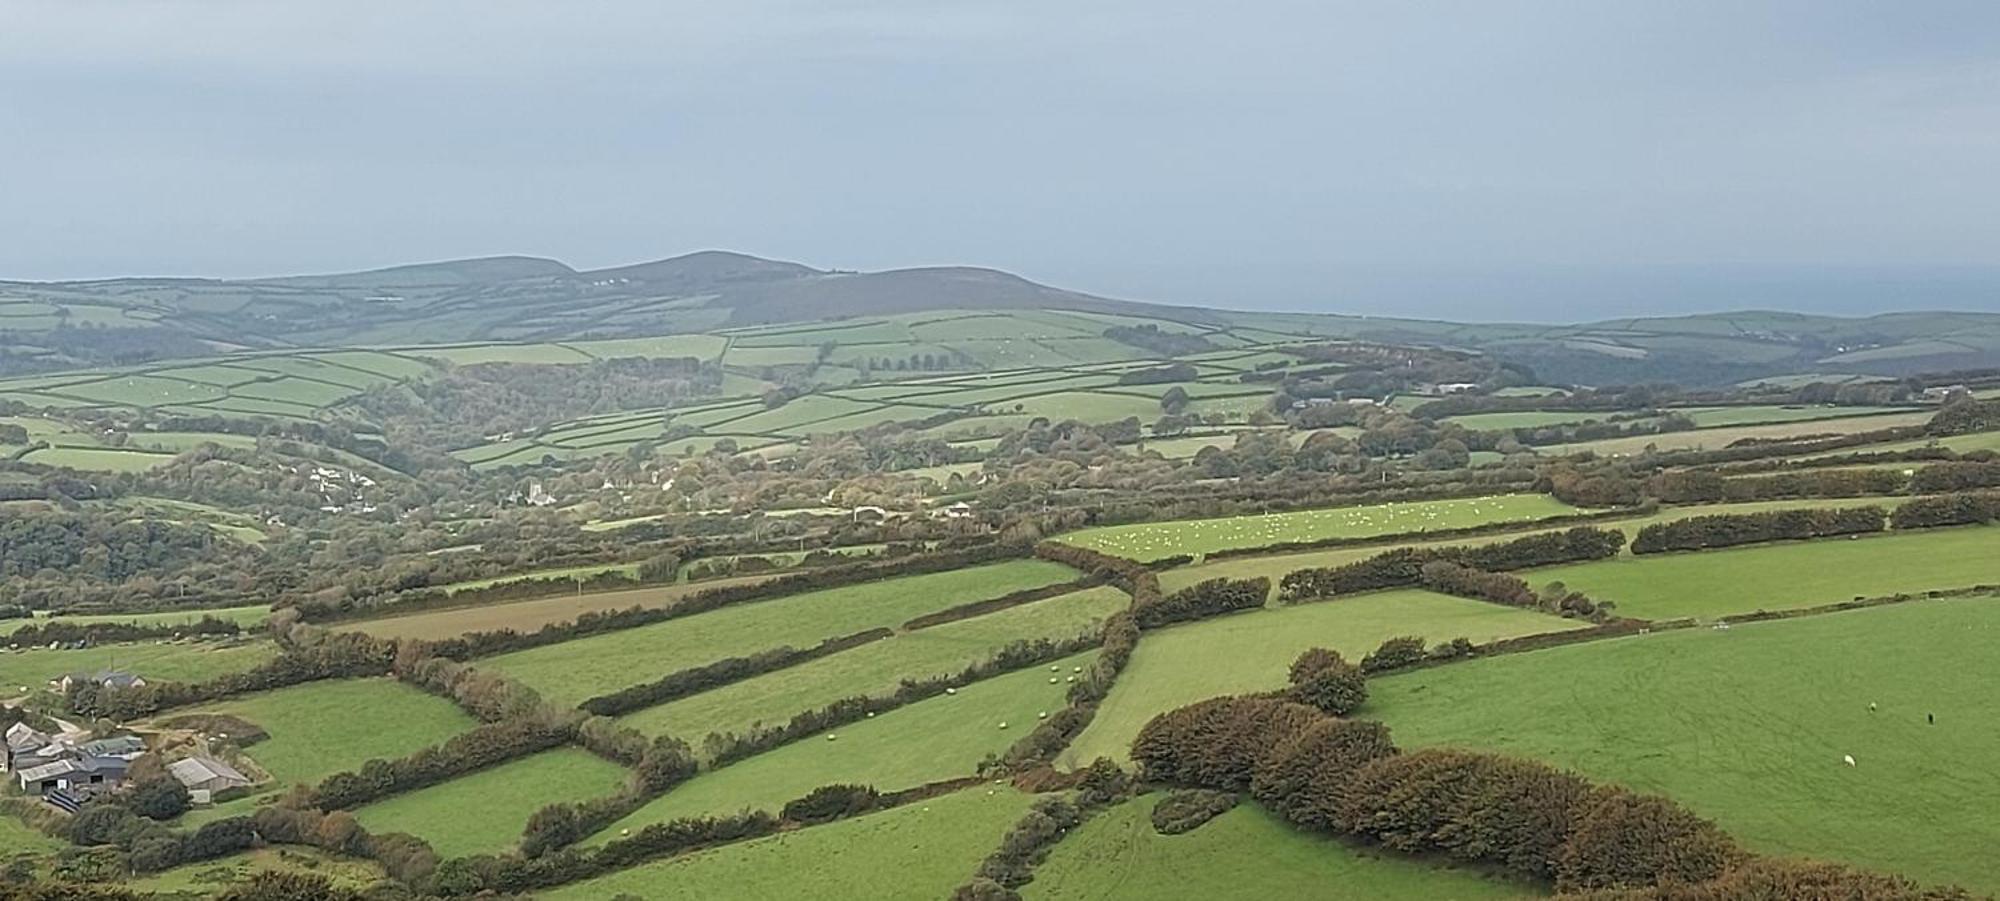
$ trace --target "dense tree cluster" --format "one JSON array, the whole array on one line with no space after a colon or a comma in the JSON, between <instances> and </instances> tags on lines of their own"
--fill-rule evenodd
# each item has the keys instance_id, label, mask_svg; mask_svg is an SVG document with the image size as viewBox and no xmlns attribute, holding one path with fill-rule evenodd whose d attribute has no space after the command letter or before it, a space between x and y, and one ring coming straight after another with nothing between
<instances>
[{"instance_id":1,"label":"dense tree cluster","mask_svg":"<svg viewBox=\"0 0 2000 901\"><path fill-rule=\"evenodd\" d=\"M1991 523L2000 520L2000 492L1983 492L1940 495L1913 499L1896 508L1890 518L1895 529L1911 529L1958 525Z\"/></svg>"},{"instance_id":2,"label":"dense tree cluster","mask_svg":"<svg viewBox=\"0 0 2000 901\"><path fill-rule=\"evenodd\" d=\"M1715 514L1647 525L1632 540L1632 553L1643 554L1725 547L1764 542L1859 534L1884 531L1889 513L1879 506L1832 508L1805 508L1741 514Z\"/></svg>"},{"instance_id":3,"label":"dense tree cluster","mask_svg":"<svg viewBox=\"0 0 2000 901\"><path fill-rule=\"evenodd\" d=\"M2000 487L2000 462L1974 461L1955 461L1931 464L1918 469L1910 481L1911 490L1918 493L1930 494L1954 492Z\"/></svg>"},{"instance_id":4,"label":"dense tree cluster","mask_svg":"<svg viewBox=\"0 0 2000 901\"><path fill-rule=\"evenodd\" d=\"M1191 831L1234 808L1241 798L1238 793L1200 789L1173 791L1157 803L1149 816L1156 832L1163 835L1176 835Z\"/></svg>"},{"instance_id":5,"label":"dense tree cluster","mask_svg":"<svg viewBox=\"0 0 2000 901\"><path fill-rule=\"evenodd\" d=\"M1287 700L1312 707L1331 715L1345 715L1359 709L1367 699L1366 678L1361 668L1347 662L1338 652L1323 648L1310 648L1297 657L1289 669L1290 688L1282 695Z\"/></svg>"},{"instance_id":6,"label":"dense tree cluster","mask_svg":"<svg viewBox=\"0 0 2000 901\"><path fill-rule=\"evenodd\" d=\"M1419 585L1425 563L1444 561L1491 572L1499 572L1605 559L1616 556L1626 543L1622 531L1584 526L1557 532L1547 532L1489 544L1431 548L1400 547L1343 566L1306 568L1292 571L1280 579L1279 600L1290 603L1380 589Z\"/></svg>"},{"instance_id":7,"label":"dense tree cluster","mask_svg":"<svg viewBox=\"0 0 2000 901\"><path fill-rule=\"evenodd\" d=\"M1221 578L1206 580L1150 602L1134 605L1133 614L1141 629L1155 628L1169 624L1197 620L1239 611L1262 608L1269 595L1271 581L1267 578L1235 580Z\"/></svg>"},{"instance_id":8,"label":"dense tree cluster","mask_svg":"<svg viewBox=\"0 0 2000 901\"><path fill-rule=\"evenodd\" d=\"M156 872L189 863L215 859L250 848L256 838L249 818L237 817L212 821L191 832L181 832L141 815L128 807L113 803L93 802L65 823L64 833L72 843L83 846L111 846L123 851L130 869L142 873Z\"/></svg>"},{"instance_id":9,"label":"dense tree cluster","mask_svg":"<svg viewBox=\"0 0 2000 901\"><path fill-rule=\"evenodd\" d=\"M1719 503L1801 498L1843 498L1900 494L1914 485L1912 478L1894 469L1808 470L1766 476L1730 478L1707 470L1673 470L1650 479L1646 488L1652 496L1669 503Z\"/></svg>"},{"instance_id":10,"label":"dense tree cluster","mask_svg":"<svg viewBox=\"0 0 2000 901\"><path fill-rule=\"evenodd\" d=\"M1579 592L1569 591L1558 582L1539 593L1524 580L1509 574L1486 571L1444 560L1433 560L1420 568L1420 581L1423 586L1436 592L1527 609L1537 609L1560 615L1596 619L1607 616L1608 603L1600 603Z\"/></svg>"},{"instance_id":11,"label":"dense tree cluster","mask_svg":"<svg viewBox=\"0 0 2000 901\"><path fill-rule=\"evenodd\" d=\"M1572 891L1710 882L1747 857L1713 825L1667 800L1591 783L1579 776L1534 762L1472 752L1428 750L1399 755L1381 725L1329 719L1313 708L1269 698L1219 698L1164 714L1147 725L1133 745L1133 755L1151 779L1226 791L1248 791L1294 824L1340 833L1406 853L1444 855L1495 866Z\"/></svg>"}]
</instances>

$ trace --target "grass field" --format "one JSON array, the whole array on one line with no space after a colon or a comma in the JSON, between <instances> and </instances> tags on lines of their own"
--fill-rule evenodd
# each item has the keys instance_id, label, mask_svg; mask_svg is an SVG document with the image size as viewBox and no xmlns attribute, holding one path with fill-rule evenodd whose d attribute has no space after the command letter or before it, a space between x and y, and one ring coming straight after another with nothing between
<instances>
[{"instance_id":1,"label":"grass field","mask_svg":"<svg viewBox=\"0 0 2000 901\"><path fill-rule=\"evenodd\" d=\"M1791 422L1717 427L1650 435L1635 435L1540 448L1547 454L1564 454L1591 451L1601 455L1616 456L1641 453L1649 446L1662 450L1703 449L1721 449L1743 439L1781 439L1850 434L1902 426L1921 425L1934 415L1933 411L1924 411Z\"/></svg>"},{"instance_id":2,"label":"grass field","mask_svg":"<svg viewBox=\"0 0 2000 901\"><path fill-rule=\"evenodd\" d=\"M478 664L533 687L551 702L568 705L693 666L788 645L804 649L827 639L879 627L893 627L919 615L1020 590L1059 583L1076 577L1074 570L1046 561L1020 560L954 571L905 577L735 605L697 615L494 657Z\"/></svg>"},{"instance_id":3,"label":"grass field","mask_svg":"<svg viewBox=\"0 0 2000 901\"><path fill-rule=\"evenodd\" d=\"M1144 561L1182 554L1200 555L1225 550L1258 547L1287 542L1339 538L1358 538L1470 527L1503 522L1530 520L1580 512L1564 503L1543 495L1517 494L1478 498L1382 504L1210 519L1139 523L1093 528L1061 536L1059 540L1077 546Z\"/></svg>"},{"instance_id":4,"label":"grass field","mask_svg":"<svg viewBox=\"0 0 2000 901\"><path fill-rule=\"evenodd\" d=\"M388 798L353 811L361 825L374 833L404 832L424 838L444 858L504 851L515 847L531 814L547 804L609 795L623 783L629 771L579 748L565 747L539 753L413 792Z\"/></svg>"},{"instance_id":5,"label":"grass field","mask_svg":"<svg viewBox=\"0 0 2000 901\"><path fill-rule=\"evenodd\" d=\"M638 712L620 720L646 734L675 734L695 743L711 732L741 730L756 723L780 724L798 713L857 695L887 695L904 679L949 674L986 659L1017 639L1072 638L1128 604L1128 597L1107 585L902 635Z\"/></svg>"},{"instance_id":6,"label":"grass field","mask_svg":"<svg viewBox=\"0 0 2000 901\"><path fill-rule=\"evenodd\" d=\"M65 622L80 624L111 622L149 625L191 623L208 616L235 622L247 628L261 623L268 617L270 610L263 604L227 608L200 609L152 613L128 613L77 615L65 615L59 618ZM0 635L10 634L32 621L27 619L0 619ZM46 622L50 617L39 614L32 622Z\"/></svg>"},{"instance_id":7,"label":"grass field","mask_svg":"<svg viewBox=\"0 0 2000 901\"><path fill-rule=\"evenodd\" d=\"M1465 637L1477 642L1575 628L1581 623L1537 613L1415 590L1381 592L1328 602L1254 611L1147 633L1090 725L1061 757L1065 765L1082 766L1101 756L1126 762L1131 741L1150 718L1166 711L1217 695L1283 688L1289 664L1303 651L1314 646L1331 647L1355 662L1390 636L1417 635L1436 641Z\"/></svg>"},{"instance_id":8,"label":"grass field","mask_svg":"<svg viewBox=\"0 0 2000 901\"><path fill-rule=\"evenodd\" d=\"M1833 859L1935 881L1957 881L1979 892L2000 891L2000 860L1989 852L2000 843L2000 772L1983 763L2000 758L2000 696L1989 689L2000 680L2000 598L1928 601L1713 630L1691 629L1479 660L1373 680L1367 714L1387 720L1403 748L1443 744L1477 747L1544 759L1638 789L1672 795L1760 850Z\"/></svg>"},{"instance_id":9,"label":"grass field","mask_svg":"<svg viewBox=\"0 0 2000 901\"><path fill-rule=\"evenodd\" d=\"M44 689L49 681L69 673L116 669L132 672L151 681L199 681L225 674L247 670L277 655L276 647L268 641L258 640L238 644L150 642L100 645L81 649L48 650L44 648L0 653L0 691L11 697L23 686L31 690Z\"/></svg>"},{"instance_id":10,"label":"grass field","mask_svg":"<svg viewBox=\"0 0 2000 901\"><path fill-rule=\"evenodd\" d=\"M1298 831L1248 800L1191 832L1170 836L1157 834L1149 817L1164 792L1135 798L1095 816L1058 844L1021 895L1033 901L1143 901L1164 898L1198 898L1224 901L1307 898L1329 901L1465 901L1469 899L1536 897L1541 892L1467 870L1448 868L1380 852L1360 850L1319 835Z\"/></svg>"},{"instance_id":11,"label":"grass field","mask_svg":"<svg viewBox=\"0 0 2000 901\"><path fill-rule=\"evenodd\" d=\"M1340 566L1379 554L1393 547L1444 547L1473 546L1507 541L1559 529L1525 527L1518 531L1427 541L1398 541L1279 554L1234 557L1170 569L1160 573L1161 588L1170 592L1209 579L1267 577L1273 581L1272 593L1276 594L1278 581L1285 575L1300 568ZM1675 507L1628 519L1600 520L1589 523L1592 527L1623 530L1629 538L1646 525L1707 515L1755 513L1781 509L1860 507L1873 505L1891 508L1910 499L1902 496L1881 498L1809 499Z\"/></svg>"},{"instance_id":12,"label":"grass field","mask_svg":"<svg viewBox=\"0 0 2000 901\"><path fill-rule=\"evenodd\" d=\"M1558 580L1597 599L1615 602L1620 615L1644 619L1703 618L1820 605L1862 597L2000 583L2000 527L1975 526L1874 535L1854 540L1827 539L1685 553L1638 556L1523 572L1518 574L1535 586Z\"/></svg>"},{"instance_id":13,"label":"grass field","mask_svg":"<svg viewBox=\"0 0 2000 901\"><path fill-rule=\"evenodd\" d=\"M389 616L347 624L340 628L390 638L446 639L470 632L509 628L524 632L538 629L544 625L572 620L583 613L625 609L636 606L652 608L668 606L691 593L711 588L762 581L772 576L759 575L627 590L573 594Z\"/></svg>"},{"instance_id":14,"label":"grass field","mask_svg":"<svg viewBox=\"0 0 2000 901\"><path fill-rule=\"evenodd\" d=\"M337 885L355 889L363 889L386 878L382 869L371 861L335 856L304 846L282 846L256 849L215 860L186 865L128 881L123 886L139 893L158 893L162 899L183 895L191 897L212 897L231 886L245 881L253 874L270 871L310 873L326 877Z\"/></svg>"},{"instance_id":15,"label":"grass field","mask_svg":"<svg viewBox=\"0 0 2000 901\"><path fill-rule=\"evenodd\" d=\"M727 813L745 808L773 810L821 785L840 783L864 784L888 791L974 774L985 755L1001 753L1036 725L1040 714L1063 708L1069 684L1062 679L1095 657L1089 652L1055 664L1009 673L959 689L955 695L935 697L835 730L836 739L796 742L701 775L612 825L599 839L680 817Z\"/></svg>"},{"instance_id":16,"label":"grass field","mask_svg":"<svg viewBox=\"0 0 2000 901\"><path fill-rule=\"evenodd\" d=\"M314 682L244 697L199 710L239 716L263 728L271 737L247 748L245 752L282 784L315 782L338 771L357 769L369 759L399 757L441 741L476 724L453 703L387 678Z\"/></svg>"},{"instance_id":17,"label":"grass field","mask_svg":"<svg viewBox=\"0 0 2000 901\"><path fill-rule=\"evenodd\" d=\"M1929 438L1864 446L1800 457L1806 460L1864 452L1882 453L1912 450L1932 445L1944 447L1961 454L1984 450L2000 452L2000 431L1989 431L1933 439Z\"/></svg>"},{"instance_id":18,"label":"grass field","mask_svg":"<svg viewBox=\"0 0 2000 901\"><path fill-rule=\"evenodd\" d=\"M542 901L601 901L623 894L655 900L674 898L790 901L802 897L869 899L873 901L937 901L967 879L1010 827L1026 812L1034 797L1005 787L975 787L961 792L855 818L649 864L537 894ZM801 881L810 882L810 891L802 890Z\"/></svg>"},{"instance_id":19,"label":"grass field","mask_svg":"<svg viewBox=\"0 0 2000 901\"><path fill-rule=\"evenodd\" d=\"M0 862L18 855L51 853L70 847L69 843L47 835L32 827L10 812L0 811Z\"/></svg>"}]
</instances>

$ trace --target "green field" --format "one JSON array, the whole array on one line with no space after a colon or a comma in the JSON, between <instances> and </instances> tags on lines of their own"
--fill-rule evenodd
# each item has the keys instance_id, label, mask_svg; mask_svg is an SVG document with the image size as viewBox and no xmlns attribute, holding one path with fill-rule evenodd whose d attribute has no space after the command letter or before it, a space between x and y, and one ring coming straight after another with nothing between
<instances>
[{"instance_id":1,"label":"green field","mask_svg":"<svg viewBox=\"0 0 2000 901\"><path fill-rule=\"evenodd\" d=\"M227 608L197 609L151 613L68 615L57 617L64 622L82 624L106 622L128 623L145 625L193 623L207 616L235 622L247 628L262 623L270 613L269 607L261 604ZM27 619L0 619L0 635L10 634L31 621ZM41 614L31 622L47 622L49 617Z\"/></svg>"},{"instance_id":2,"label":"green field","mask_svg":"<svg viewBox=\"0 0 2000 901\"><path fill-rule=\"evenodd\" d=\"M1138 797L1095 816L1058 844L1021 895L1033 901L1147 901L1163 898L1198 898L1222 901L1309 898L1336 901L1448 901L1539 896L1541 892L1466 870L1447 868L1381 852L1359 850L1326 837L1298 831L1248 800L1191 832L1170 836L1158 834L1150 821L1150 812L1165 794Z\"/></svg>"},{"instance_id":3,"label":"green field","mask_svg":"<svg viewBox=\"0 0 2000 901\"><path fill-rule=\"evenodd\" d=\"M1535 428L1591 421L1606 421L1621 411L1535 410L1468 414L1447 417L1439 421L1455 424L1469 430L1480 431L1507 429Z\"/></svg>"},{"instance_id":4,"label":"green field","mask_svg":"<svg viewBox=\"0 0 2000 901\"><path fill-rule=\"evenodd\" d=\"M68 842L50 836L30 826L20 818L7 811L0 811L0 863L19 855L52 853L71 847Z\"/></svg>"},{"instance_id":5,"label":"green field","mask_svg":"<svg viewBox=\"0 0 2000 901\"><path fill-rule=\"evenodd\" d=\"M1267 577L1273 581L1272 593L1275 597L1280 579L1290 572L1304 568L1340 566L1377 555L1397 546L1422 548L1472 546L1508 541L1559 529L1525 527L1518 531L1426 541L1398 541L1279 554L1233 557L1169 569L1159 574L1163 590L1171 592L1208 579ZM1908 500L1907 497L1808 499L1671 507L1650 515L1592 521L1590 527L1621 530L1629 537L1648 525L1706 515L1755 513L1783 509L1860 507L1873 505L1892 508Z\"/></svg>"},{"instance_id":6,"label":"green field","mask_svg":"<svg viewBox=\"0 0 2000 901\"><path fill-rule=\"evenodd\" d=\"M150 642L100 645L81 649L49 650L45 648L0 652L0 691L11 697L21 688L32 690L46 688L48 682L70 673L113 669L131 672L150 681L199 681L225 674L248 670L277 655L276 647L267 640L256 640L234 644L214 642Z\"/></svg>"},{"instance_id":7,"label":"green field","mask_svg":"<svg viewBox=\"0 0 2000 901\"><path fill-rule=\"evenodd\" d=\"M629 771L579 748L567 747L539 753L413 792L387 798L353 811L361 825L374 833L403 832L424 838L443 858L507 851L516 845L531 814L550 803L601 797L615 792L625 780Z\"/></svg>"},{"instance_id":8,"label":"green field","mask_svg":"<svg viewBox=\"0 0 2000 901\"><path fill-rule=\"evenodd\" d=\"M383 637L435 640L455 637L469 632L510 629L529 633L547 624L570 621L585 613L641 607L665 607L697 591L732 585L752 583L772 578L766 574L624 590L572 594L564 593L546 597L393 615L346 624L341 628Z\"/></svg>"},{"instance_id":9,"label":"green field","mask_svg":"<svg viewBox=\"0 0 2000 901\"><path fill-rule=\"evenodd\" d=\"M1926 423L1935 413L1925 410L1912 412L1711 428L1647 435L1634 435L1539 448L1542 453L1567 454L1588 451L1601 455L1614 456L1638 454L1651 447L1661 450L1720 449L1745 439L1796 439L1811 436L1844 435Z\"/></svg>"},{"instance_id":10,"label":"green field","mask_svg":"<svg viewBox=\"0 0 2000 901\"><path fill-rule=\"evenodd\" d=\"M1290 542L1342 538L1360 538L1472 527L1496 523L1531 520L1577 513L1577 509L1547 496L1520 494L1487 497L1320 509L1211 519L1140 523L1092 528L1061 536L1063 542L1109 554L1145 561L1183 554L1197 555Z\"/></svg>"},{"instance_id":11,"label":"green field","mask_svg":"<svg viewBox=\"0 0 2000 901\"><path fill-rule=\"evenodd\" d=\"M802 897L869 899L873 901L938 901L967 879L1005 833L1027 810L1034 797L1005 787L977 787L852 819L648 864L537 894L544 901L601 901L623 894L649 899L794 899ZM802 880L810 883L810 892L802 891Z\"/></svg>"},{"instance_id":12,"label":"green field","mask_svg":"<svg viewBox=\"0 0 2000 901\"><path fill-rule=\"evenodd\" d=\"M173 898L178 893L191 897L212 897L229 886L244 882L253 874L270 871L309 873L326 877L335 884L355 889L363 889L385 879L382 869L371 861L331 855L306 846L281 846L256 849L215 860L186 865L130 880L123 886L139 893L159 893L161 898Z\"/></svg>"},{"instance_id":13,"label":"green field","mask_svg":"<svg viewBox=\"0 0 2000 901\"><path fill-rule=\"evenodd\" d=\"M1833 859L1989 892L2000 890L2000 860L1989 852L2000 843L2000 773L1984 763L2000 758L2000 698L1990 687L2000 683L2000 598L1913 603L1713 630L1691 629L1477 660L1373 680L1367 714L1387 720L1403 748L1442 744L1477 747L1549 760L1635 789L1669 794L1762 851Z\"/></svg>"},{"instance_id":14,"label":"green field","mask_svg":"<svg viewBox=\"0 0 2000 901\"><path fill-rule=\"evenodd\" d=\"M1283 688L1289 664L1310 646L1331 647L1355 662L1390 636L1419 635L1438 642L1464 636L1476 642L1577 628L1581 623L1508 607L1413 590L1372 593L1339 600L1251 612L1159 630L1146 634L1094 719L1061 758L1067 766L1083 766L1100 756L1126 762L1131 741L1148 720L1165 711L1219 695Z\"/></svg>"},{"instance_id":15,"label":"green field","mask_svg":"<svg viewBox=\"0 0 2000 901\"><path fill-rule=\"evenodd\" d=\"M1913 412L1912 407L1809 405L1752 405L1746 406L1698 407L1672 410L1689 416L1701 428L1772 423L1797 422Z\"/></svg>"},{"instance_id":16,"label":"green field","mask_svg":"<svg viewBox=\"0 0 2000 901\"><path fill-rule=\"evenodd\" d=\"M887 695L904 679L953 674L971 664L984 661L1015 640L1042 638L1065 639L1074 637L1128 604L1128 597L1107 585L905 634L637 712L620 720L646 734L675 734L697 745L710 732L742 730L756 723L780 724L798 713L857 695Z\"/></svg>"},{"instance_id":17,"label":"green field","mask_svg":"<svg viewBox=\"0 0 2000 901\"><path fill-rule=\"evenodd\" d=\"M1061 583L1077 577L1072 569L1044 561L1019 560L955 571L905 577L735 605L702 614L494 657L479 664L535 688L552 702L569 705L690 667L788 645L804 649L827 639L879 627L893 627L919 615L1020 590Z\"/></svg>"},{"instance_id":18,"label":"green field","mask_svg":"<svg viewBox=\"0 0 2000 901\"><path fill-rule=\"evenodd\" d=\"M1619 615L1644 619L1703 618L1822 605L1862 597L2000 583L2000 528L1975 526L1874 535L1853 540L1826 539L1684 553L1637 556L1522 572L1520 576L1536 586L1557 580L1596 599L1615 602Z\"/></svg>"},{"instance_id":19,"label":"green field","mask_svg":"<svg viewBox=\"0 0 2000 901\"><path fill-rule=\"evenodd\" d=\"M835 739L799 741L701 775L614 824L599 839L679 817L726 813L745 808L773 810L821 785L840 783L867 784L885 792L973 774L987 754L999 754L1037 725L1039 715L1062 708L1074 668L1088 665L1095 655L1087 653L1053 664L1005 674L835 730Z\"/></svg>"},{"instance_id":20,"label":"green field","mask_svg":"<svg viewBox=\"0 0 2000 901\"><path fill-rule=\"evenodd\" d=\"M246 753L282 784L312 783L342 770L356 770L369 759L400 757L446 739L475 725L474 721L451 702L387 678L313 682L249 696L202 708L197 711L237 715L263 728L271 736L245 749Z\"/></svg>"}]
</instances>

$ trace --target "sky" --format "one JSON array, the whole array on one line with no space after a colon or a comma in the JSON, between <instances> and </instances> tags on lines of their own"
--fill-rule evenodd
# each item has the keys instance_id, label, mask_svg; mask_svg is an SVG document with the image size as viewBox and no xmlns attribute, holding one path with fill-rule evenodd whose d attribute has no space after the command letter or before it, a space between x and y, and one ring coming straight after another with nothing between
<instances>
[{"instance_id":1,"label":"sky","mask_svg":"<svg viewBox=\"0 0 2000 901\"><path fill-rule=\"evenodd\" d=\"M727 2L0 0L0 278L295 274L507 253L553 257L586 269L717 247L844 270L970 263L1107 296L1201 305L1541 321L1751 307L1849 313L1912 308L2000 309L2000 5L1989 0L1436 2L1069 0L731 0Z\"/></svg>"}]
</instances>

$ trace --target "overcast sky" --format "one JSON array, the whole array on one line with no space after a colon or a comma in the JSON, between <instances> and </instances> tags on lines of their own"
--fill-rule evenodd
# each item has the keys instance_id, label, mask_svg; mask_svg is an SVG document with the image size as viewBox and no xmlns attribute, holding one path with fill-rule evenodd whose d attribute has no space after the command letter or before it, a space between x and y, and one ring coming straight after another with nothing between
<instances>
[{"instance_id":1,"label":"overcast sky","mask_svg":"<svg viewBox=\"0 0 2000 901\"><path fill-rule=\"evenodd\" d=\"M1329 2L1176 3L1171 0L731 0L727 2L247 2L0 0L0 278L73 278L136 274L251 275L343 270L461 256L522 253L592 268L720 247L840 269L977 263L1104 295L1200 304L1525 319L1756 306L1853 312L1918 306L2000 310L2000 2L1960 2Z\"/></svg>"}]
</instances>

